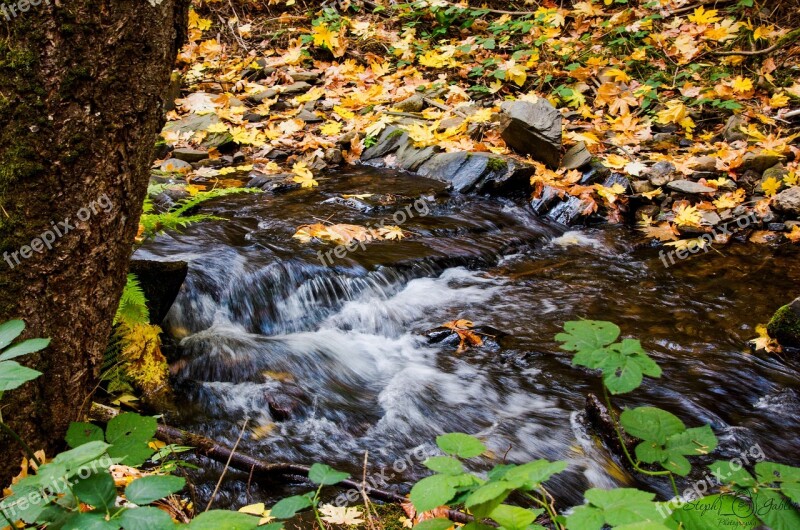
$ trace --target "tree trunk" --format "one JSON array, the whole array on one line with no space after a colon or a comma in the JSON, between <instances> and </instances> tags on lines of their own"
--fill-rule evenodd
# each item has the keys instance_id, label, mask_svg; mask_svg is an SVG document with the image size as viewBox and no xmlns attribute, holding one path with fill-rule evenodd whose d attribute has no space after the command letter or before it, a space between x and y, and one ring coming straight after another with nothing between
<instances>
[{"instance_id":1,"label":"tree trunk","mask_svg":"<svg viewBox=\"0 0 800 530\"><path fill-rule=\"evenodd\" d=\"M50 348L19 360L45 375L2 397L2 416L34 450L44 448L49 458L60 448L68 424L86 412L99 372L112 321L125 280L128 263L147 186L155 142L163 122L164 99L175 55L183 40L189 0L18 0L0 5L0 235L0 322L17 317L27 322L26 337L51 337ZM0 484L5 484L19 468L22 449L0 432Z\"/></svg>"}]
</instances>

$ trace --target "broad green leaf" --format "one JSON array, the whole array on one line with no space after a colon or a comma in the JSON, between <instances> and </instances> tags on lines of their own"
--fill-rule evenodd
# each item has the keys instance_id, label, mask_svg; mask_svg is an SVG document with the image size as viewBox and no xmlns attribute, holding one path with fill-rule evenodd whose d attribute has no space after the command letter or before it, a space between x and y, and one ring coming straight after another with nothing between
<instances>
[{"instance_id":1,"label":"broad green leaf","mask_svg":"<svg viewBox=\"0 0 800 530\"><path fill-rule=\"evenodd\" d=\"M288 519L293 517L299 512L312 506L311 500L305 496L296 495L291 497L284 498L274 505L270 511L270 515L279 519Z\"/></svg>"},{"instance_id":2,"label":"broad green leaf","mask_svg":"<svg viewBox=\"0 0 800 530\"><path fill-rule=\"evenodd\" d=\"M251 516L246 514L224 510L212 510L201 514L191 521L186 527L189 530L255 530L258 526L259 518Z\"/></svg>"},{"instance_id":3,"label":"broad green leaf","mask_svg":"<svg viewBox=\"0 0 800 530\"><path fill-rule=\"evenodd\" d=\"M410 500L418 512L425 512L446 504L452 500L456 493L456 486L457 482L454 477L443 475L432 475L421 480L412 487L410 494Z\"/></svg>"},{"instance_id":4,"label":"broad green leaf","mask_svg":"<svg viewBox=\"0 0 800 530\"><path fill-rule=\"evenodd\" d=\"M42 350L48 346L50 342L50 339L37 338L35 339L30 339L14 345L3 352L0 356L0 361L8 360Z\"/></svg>"},{"instance_id":5,"label":"broad green leaf","mask_svg":"<svg viewBox=\"0 0 800 530\"><path fill-rule=\"evenodd\" d=\"M466 498L465 503L466 507L469 508L499 499L498 504L504 500L510 492L514 489L514 485L504 481L498 481L496 482L490 482L481 486L474 491Z\"/></svg>"},{"instance_id":6,"label":"broad green leaf","mask_svg":"<svg viewBox=\"0 0 800 530\"><path fill-rule=\"evenodd\" d=\"M0 392L15 389L27 382L35 379L41 375L41 372L25 367L14 361L2 361L0 364Z\"/></svg>"},{"instance_id":7,"label":"broad green leaf","mask_svg":"<svg viewBox=\"0 0 800 530\"><path fill-rule=\"evenodd\" d=\"M412 527L416 530L447 530L453 527L453 522L448 519L440 518L430 519L421 522Z\"/></svg>"},{"instance_id":8,"label":"broad green leaf","mask_svg":"<svg viewBox=\"0 0 800 530\"><path fill-rule=\"evenodd\" d=\"M755 494L750 494L753 500L754 510L754 515L762 521L772 530L795 530L800 529L800 514L790 501L774 491L762 488Z\"/></svg>"},{"instance_id":9,"label":"broad green leaf","mask_svg":"<svg viewBox=\"0 0 800 530\"><path fill-rule=\"evenodd\" d=\"M756 482L752 475L740 466L742 465L734 466L731 462L721 461L716 461L709 466L709 468L716 479L724 484L731 484L746 487L751 487L755 486Z\"/></svg>"},{"instance_id":10,"label":"broad green leaf","mask_svg":"<svg viewBox=\"0 0 800 530\"><path fill-rule=\"evenodd\" d=\"M548 480L554 475L563 471L568 467L568 463L564 461L557 461L551 462L547 460L542 459L517 466L506 473L505 480L513 484L516 489L531 490L538 488L540 484Z\"/></svg>"},{"instance_id":11,"label":"broad green leaf","mask_svg":"<svg viewBox=\"0 0 800 530\"><path fill-rule=\"evenodd\" d=\"M646 521L642 522L639 522L612 527L616 530L670 530L668 527L661 523L650 521Z\"/></svg>"},{"instance_id":12,"label":"broad green leaf","mask_svg":"<svg viewBox=\"0 0 800 530\"><path fill-rule=\"evenodd\" d=\"M311 466L309 473L309 479L314 483L320 485L334 485L350 477L348 473L338 471L324 464L316 463Z\"/></svg>"},{"instance_id":13,"label":"broad green leaf","mask_svg":"<svg viewBox=\"0 0 800 530\"><path fill-rule=\"evenodd\" d=\"M574 508L571 514L566 519L566 525L568 530L602 530L604 523L604 518L602 509L588 505L585 505Z\"/></svg>"},{"instance_id":14,"label":"broad green leaf","mask_svg":"<svg viewBox=\"0 0 800 530\"><path fill-rule=\"evenodd\" d=\"M751 529L756 527L758 523L752 513L753 509L748 498L740 498L735 495L725 494L727 495L712 495L688 502L674 510L668 522L671 526L677 529L679 524L683 524L682 528L694 530L717 530L723 528L740 528Z\"/></svg>"},{"instance_id":15,"label":"broad green leaf","mask_svg":"<svg viewBox=\"0 0 800 530\"><path fill-rule=\"evenodd\" d=\"M164 511L154 507L142 507L140 508L128 509L123 512L119 518L119 520L125 530L173 530L176 526L170 515Z\"/></svg>"},{"instance_id":16,"label":"broad green leaf","mask_svg":"<svg viewBox=\"0 0 800 530\"><path fill-rule=\"evenodd\" d=\"M463 464L458 460L454 458L445 456L436 456L427 459L424 463L425 466L435 472L447 475L458 475L464 472Z\"/></svg>"},{"instance_id":17,"label":"broad green leaf","mask_svg":"<svg viewBox=\"0 0 800 530\"><path fill-rule=\"evenodd\" d=\"M665 444L668 437L686 430L684 423L674 415L664 410L654 407L640 407L623 411L620 417L620 423L628 434L637 438L648 441L655 441L661 445Z\"/></svg>"},{"instance_id":18,"label":"broad green leaf","mask_svg":"<svg viewBox=\"0 0 800 530\"><path fill-rule=\"evenodd\" d=\"M602 509L605 523L611 526L615 526L647 521L662 522L666 516L660 514L656 503L652 501L654 494L630 488L621 488L610 490L603 490L594 488L585 492L585 498L593 505Z\"/></svg>"},{"instance_id":19,"label":"broad green leaf","mask_svg":"<svg viewBox=\"0 0 800 530\"><path fill-rule=\"evenodd\" d=\"M99 509L106 509L114 505L116 498L116 489L113 477L109 472L105 471L91 475L85 479L81 479L74 484L72 488L73 494L82 502Z\"/></svg>"},{"instance_id":20,"label":"broad green leaf","mask_svg":"<svg viewBox=\"0 0 800 530\"><path fill-rule=\"evenodd\" d=\"M624 357L620 364L603 369L603 380L605 385L613 395L617 395L627 393L633 391L641 385L643 380L643 374L640 365L630 357Z\"/></svg>"},{"instance_id":21,"label":"broad green leaf","mask_svg":"<svg viewBox=\"0 0 800 530\"><path fill-rule=\"evenodd\" d=\"M679 453L673 452L668 452L666 459L660 462L662 467L680 476L687 476L691 471L692 466L691 465L687 458Z\"/></svg>"},{"instance_id":22,"label":"broad green leaf","mask_svg":"<svg viewBox=\"0 0 800 530\"><path fill-rule=\"evenodd\" d=\"M755 469L759 481L764 484L769 484L778 483L782 493L796 503L800 503L800 468L769 462L760 462L755 465Z\"/></svg>"},{"instance_id":23,"label":"broad green leaf","mask_svg":"<svg viewBox=\"0 0 800 530\"><path fill-rule=\"evenodd\" d=\"M623 339L621 342L610 345L609 349L629 358L631 362L635 363L643 374L653 377L660 377L662 373L661 367L650 358L641 345L640 341L635 339Z\"/></svg>"},{"instance_id":24,"label":"broad green leaf","mask_svg":"<svg viewBox=\"0 0 800 530\"><path fill-rule=\"evenodd\" d=\"M21 320L11 320L0 324L0 349L4 348L7 346L23 332L25 328L25 323Z\"/></svg>"},{"instance_id":25,"label":"broad green leaf","mask_svg":"<svg viewBox=\"0 0 800 530\"><path fill-rule=\"evenodd\" d=\"M120 527L120 523L116 521L107 521L105 513L90 513L75 513L66 520L62 530L118 530Z\"/></svg>"},{"instance_id":26,"label":"broad green leaf","mask_svg":"<svg viewBox=\"0 0 800 530\"><path fill-rule=\"evenodd\" d=\"M436 443L441 450L448 454L457 456L461 458L470 458L478 456L483 453L486 449L485 445L481 441L475 437L464 433L449 433L441 435L436 438Z\"/></svg>"},{"instance_id":27,"label":"broad green leaf","mask_svg":"<svg viewBox=\"0 0 800 530\"><path fill-rule=\"evenodd\" d=\"M107 452L109 445L101 441L92 441L70 450L59 454L48 464L42 467L37 474L42 474L42 470L49 466L62 466L66 468L68 472L76 471L81 467L99 458Z\"/></svg>"},{"instance_id":28,"label":"broad green leaf","mask_svg":"<svg viewBox=\"0 0 800 530\"><path fill-rule=\"evenodd\" d=\"M668 438L665 447L667 451L672 453L676 452L683 455L692 456L706 455L711 453L717 447L718 441L709 424L704 426L688 429L684 431L673 435Z\"/></svg>"},{"instance_id":29,"label":"broad green leaf","mask_svg":"<svg viewBox=\"0 0 800 530\"><path fill-rule=\"evenodd\" d=\"M186 482L184 478L171 476L152 475L139 478L131 482L125 489L125 497L131 502L138 505L145 505L164 498L179 491L184 487Z\"/></svg>"},{"instance_id":30,"label":"broad green leaf","mask_svg":"<svg viewBox=\"0 0 800 530\"><path fill-rule=\"evenodd\" d=\"M531 510L509 505L502 504L498 506L489 514L490 518L507 530L526 530L531 523L544 511L543 509Z\"/></svg>"},{"instance_id":31,"label":"broad green leaf","mask_svg":"<svg viewBox=\"0 0 800 530\"><path fill-rule=\"evenodd\" d=\"M564 329L567 333L560 333L556 335L555 339L563 343L560 348L569 351L593 351L604 347L614 342L620 336L620 328L611 322L587 320L581 321L569 321L564 324Z\"/></svg>"},{"instance_id":32,"label":"broad green leaf","mask_svg":"<svg viewBox=\"0 0 800 530\"><path fill-rule=\"evenodd\" d=\"M80 422L72 422L69 427L65 439L70 447L75 448L92 441L104 441L104 434L101 428L90 423Z\"/></svg>"},{"instance_id":33,"label":"broad green leaf","mask_svg":"<svg viewBox=\"0 0 800 530\"><path fill-rule=\"evenodd\" d=\"M106 431L106 441L113 445L108 450L109 455L115 458L120 458L123 465L136 466L143 464L155 451L147 445L155 434L157 429L157 422L154 418L132 413L122 413L112 419L108 424Z\"/></svg>"}]
</instances>

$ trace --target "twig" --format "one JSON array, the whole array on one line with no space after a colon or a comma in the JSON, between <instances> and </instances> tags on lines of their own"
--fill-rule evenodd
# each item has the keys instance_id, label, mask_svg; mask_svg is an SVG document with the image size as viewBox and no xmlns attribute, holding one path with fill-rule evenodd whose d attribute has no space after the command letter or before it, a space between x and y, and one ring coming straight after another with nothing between
<instances>
[{"instance_id":1,"label":"twig","mask_svg":"<svg viewBox=\"0 0 800 530\"><path fill-rule=\"evenodd\" d=\"M230 455L220 476L205 510L205 513L209 511L218 492L227 471L233 458L237 448L243 436L250 418L246 418L239 435L230 453Z\"/></svg>"},{"instance_id":2,"label":"twig","mask_svg":"<svg viewBox=\"0 0 800 530\"><path fill-rule=\"evenodd\" d=\"M375 526L372 517L373 513L373 509L366 491L366 479L368 459L368 451L365 451L362 475L361 492L364 503L367 526L369 530L375 530ZM375 514L377 517L377 512Z\"/></svg>"}]
</instances>

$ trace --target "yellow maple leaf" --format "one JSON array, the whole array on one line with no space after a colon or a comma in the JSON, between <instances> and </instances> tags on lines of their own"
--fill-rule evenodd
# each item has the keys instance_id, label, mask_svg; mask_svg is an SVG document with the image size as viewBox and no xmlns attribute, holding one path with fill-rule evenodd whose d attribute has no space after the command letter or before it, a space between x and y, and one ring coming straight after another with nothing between
<instances>
[{"instance_id":1,"label":"yellow maple leaf","mask_svg":"<svg viewBox=\"0 0 800 530\"><path fill-rule=\"evenodd\" d=\"M337 33L330 30L326 24L322 23L314 27L312 31L313 43L316 46L326 47L327 49L332 51L339 46L338 35Z\"/></svg>"},{"instance_id":2,"label":"yellow maple leaf","mask_svg":"<svg viewBox=\"0 0 800 530\"><path fill-rule=\"evenodd\" d=\"M435 130L436 123L432 126L426 126L423 124L416 122L412 124L404 126L404 128L414 143L418 147L427 147L436 143Z\"/></svg>"},{"instance_id":3,"label":"yellow maple leaf","mask_svg":"<svg viewBox=\"0 0 800 530\"><path fill-rule=\"evenodd\" d=\"M631 161L626 158L616 154L608 154L604 161L605 165L613 169L623 169Z\"/></svg>"},{"instance_id":4,"label":"yellow maple leaf","mask_svg":"<svg viewBox=\"0 0 800 530\"><path fill-rule=\"evenodd\" d=\"M340 133L342 128L342 124L338 122L333 121L329 121L320 126L320 131L323 135L328 136L334 136Z\"/></svg>"},{"instance_id":5,"label":"yellow maple leaf","mask_svg":"<svg viewBox=\"0 0 800 530\"><path fill-rule=\"evenodd\" d=\"M748 78L744 78L741 76L737 76L731 83L734 92L740 94L747 94L753 91L754 86L752 80Z\"/></svg>"},{"instance_id":6,"label":"yellow maple leaf","mask_svg":"<svg viewBox=\"0 0 800 530\"><path fill-rule=\"evenodd\" d=\"M754 30L753 35L753 40L758 40L767 39L774 30L774 26L770 26L766 27L764 26L760 26Z\"/></svg>"},{"instance_id":7,"label":"yellow maple leaf","mask_svg":"<svg viewBox=\"0 0 800 530\"><path fill-rule=\"evenodd\" d=\"M333 111L343 119L348 120L355 118L355 114L351 111L341 106L337 105L333 107Z\"/></svg>"},{"instance_id":8,"label":"yellow maple leaf","mask_svg":"<svg viewBox=\"0 0 800 530\"><path fill-rule=\"evenodd\" d=\"M717 16L719 11L715 9L706 10L703 6L700 6L694 10L693 14L688 16L689 21L698 24L712 24L721 20L721 18Z\"/></svg>"},{"instance_id":9,"label":"yellow maple leaf","mask_svg":"<svg viewBox=\"0 0 800 530\"><path fill-rule=\"evenodd\" d=\"M600 143L600 140L596 134L592 132L580 132L570 131L564 135L575 143L577 143L582 141L588 146L596 145Z\"/></svg>"},{"instance_id":10,"label":"yellow maple leaf","mask_svg":"<svg viewBox=\"0 0 800 530\"><path fill-rule=\"evenodd\" d=\"M789 98L786 94L782 93L774 93L768 103L770 107L777 108L783 108L787 106L789 102Z\"/></svg>"},{"instance_id":11,"label":"yellow maple leaf","mask_svg":"<svg viewBox=\"0 0 800 530\"><path fill-rule=\"evenodd\" d=\"M380 236L387 240L399 240L405 237L403 230L397 226L384 226L386 227L379 228L378 232Z\"/></svg>"},{"instance_id":12,"label":"yellow maple leaf","mask_svg":"<svg viewBox=\"0 0 800 530\"><path fill-rule=\"evenodd\" d=\"M219 122L209 126L206 131L210 133L224 133L229 131L228 127L225 123Z\"/></svg>"},{"instance_id":13,"label":"yellow maple leaf","mask_svg":"<svg viewBox=\"0 0 800 530\"><path fill-rule=\"evenodd\" d=\"M790 240L792 243L796 243L800 242L800 225L794 225L789 233L784 234L786 238Z\"/></svg>"},{"instance_id":14,"label":"yellow maple leaf","mask_svg":"<svg viewBox=\"0 0 800 530\"><path fill-rule=\"evenodd\" d=\"M312 188L320 183L313 178L313 174L304 161L294 163L292 170L293 175L294 173L293 181L301 184L301 187L306 188Z\"/></svg>"},{"instance_id":15,"label":"yellow maple leaf","mask_svg":"<svg viewBox=\"0 0 800 530\"><path fill-rule=\"evenodd\" d=\"M503 65L505 72L505 79L513 82L519 86L523 85L527 79L527 74L525 65L521 64L517 64L515 60L510 60Z\"/></svg>"},{"instance_id":16,"label":"yellow maple leaf","mask_svg":"<svg viewBox=\"0 0 800 530\"><path fill-rule=\"evenodd\" d=\"M798 173L795 171L789 171L783 178L783 182L788 186L794 186L798 184Z\"/></svg>"},{"instance_id":17,"label":"yellow maple leaf","mask_svg":"<svg viewBox=\"0 0 800 530\"><path fill-rule=\"evenodd\" d=\"M687 117L687 108L680 100L672 100L667 103L665 109L657 113L657 121L662 124L678 124Z\"/></svg>"},{"instance_id":18,"label":"yellow maple leaf","mask_svg":"<svg viewBox=\"0 0 800 530\"><path fill-rule=\"evenodd\" d=\"M775 195L782 186L782 182L774 177L770 177L761 183L761 185L764 192L767 197L771 197Z\"/></svg>"},{"instance_id":19,"label":"yellow maple leaf","mask_svg":"<svg viewBox=\"0 0 800 530\"><path fill-rule=\"evenodd\" d=\"M618 68L612 68L605 71L604 75L613 79L618 82L626 83L632 79L627 73L622 70Z\"/></svg>"},{"instance_id":20,"label":"yellow maple leaf","mask_svg":"<svg viewBox=\"0 0 800 530\"><path fill-rule=\"evenodd\" d=\"M684 204L678 206L675 212L674 224L681 226L690 226L699 227L702 217L698 211L696 206L688 206Z\"/></svg>"},{"instance_id":21,"label":"yellow maple leaf","mask_svg":"<svg viewBox=\"0 0 800 530\"><path fill-rule=\"evenodd\" d=\"M662 188L661 187L649 192L643 192L641 195L647 198L652 200L653 198L658 196L662 194L663 192Z\"/></svg>"},{"instance_id":22,"label":"yellow maple leaf","mask_svg":"<svg viewBox=\"0 0 800 530\"><path fill-rule=\"evenodd\" d=\"M321 87L315 87L305 93L301 95L294 98L297 103L304 103L319 100L325 93L325 89Z\"/></svg>"}]
</instances>

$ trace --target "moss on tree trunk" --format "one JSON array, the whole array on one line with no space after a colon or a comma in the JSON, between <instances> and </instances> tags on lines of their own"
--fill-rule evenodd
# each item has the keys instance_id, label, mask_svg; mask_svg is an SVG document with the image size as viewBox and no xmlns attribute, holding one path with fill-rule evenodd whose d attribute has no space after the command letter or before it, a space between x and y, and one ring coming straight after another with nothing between
<instances>
[{"instance_id":1,"label":"moss on tree trunk","mask_svg":"<svg viewBox=\"0 0 800 530\"><path fill-rule=\"evenodd\" d=\"M8 21L0 20L0 158L0 321L19 317L27 322L26 336L52 337L51 348L21 361L45 373L42 378L4 396L2 417L35 449L44 448L49 458L59 448L68 424L83 414L98 378L102 357L122 287L147 185L155 140L163 122L163 106L173 62L185 31L188 0L164 0L155 6L146 0L72 0L68 2L42 2ZM21 449L0 434L0 484L5 484L19 466Z\"/></svg>"}]
</instances>

